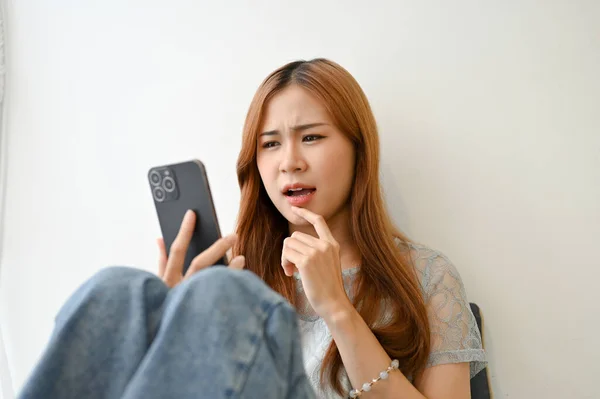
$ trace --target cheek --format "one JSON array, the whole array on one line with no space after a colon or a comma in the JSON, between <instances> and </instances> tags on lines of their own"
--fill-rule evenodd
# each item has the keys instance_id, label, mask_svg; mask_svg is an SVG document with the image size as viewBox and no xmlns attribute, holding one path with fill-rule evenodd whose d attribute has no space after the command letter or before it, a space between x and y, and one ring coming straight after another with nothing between
<instances>
[{"instance_id":1,"label":"cheek","mask_svg":"<svg viewBox=\"0 0 600 399\"><path fill-rule=\"evenodd\" d=\"M258 172L259 170L260 177L268 193L270 194L271 188L276 185L277 181L276 180L276 173L273 171L272 162L270 162L269 157L263 156L258 156L256 160L257 164Z\"/></svg>"},{"instance_id":2,"label":"cheek","mask_svg":"<svg viewBox=\"0 0 600 399\"><path fill-rule=\"evenodd\" d=\"M320 155L321 167L318 169L322 171L322 178L326 179L329 184L339 190L340 189L345 188L353 181L355 164L354 157L354 153L353 149L342 146L338 146L328 153Z\"/></svg>"}]
</instances>

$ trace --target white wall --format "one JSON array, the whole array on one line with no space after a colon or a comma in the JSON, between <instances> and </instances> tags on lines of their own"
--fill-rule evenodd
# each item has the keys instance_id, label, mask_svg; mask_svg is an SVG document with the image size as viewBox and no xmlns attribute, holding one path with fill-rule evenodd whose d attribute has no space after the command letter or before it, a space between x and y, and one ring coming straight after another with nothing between
<instances>
[{"instance_id":1,"label":"white wall","mask_svg":"<svg viewBox=\"0 0 600 399\"><path fill-rule=\"evenodd\" d=\"M191 1L19 1L7 3L8 92L7 117L9 144L5 230L2 258L1 321L15 388L19 388L45 345L58 307L81 282L105 264L127 264L153 270L155 265L154 239L159 232L144 174L151 165L198 157L206 163L224 232L232 230L239 198L234 170L243 119L254 89L269 71L292 59L325 56L340 62L356 76L370 98L380 125L383 151L382 173L393 217L410 236L445 252L460 267L471 300L479 303L484 311L492 381L496 398L596 398L600 342L595 336L600 328L598 243L600 236L600 9L598 1L429 1L407 0L366 5L365 1L237 2L233 9Z\"/></svg>"}]
</instances>

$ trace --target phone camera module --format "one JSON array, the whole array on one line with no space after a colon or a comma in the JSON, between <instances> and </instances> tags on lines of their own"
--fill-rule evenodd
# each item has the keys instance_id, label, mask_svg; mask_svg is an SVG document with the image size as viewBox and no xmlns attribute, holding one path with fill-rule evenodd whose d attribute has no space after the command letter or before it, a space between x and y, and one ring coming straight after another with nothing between
<instances>
[{"instance_id":1,"label":"phone camera module","mask_svg":"<svg viewBox=\"0 0 600 399\"><path fill-rule=\"evenodd\" d=\"M166 191L170 193L174 191L175 189L175 182L172 177L168 176L164 178L163 182L163 186Z\"/></svg>"},{"instance_id":2,"label":"phone camera module","mask_svg":"<svg viewBox=\"0 0 600 399\"><path fill-rule=\"evenodd\" d=\"M150 173L150 181L152 185L157 186L160 184L162 179L160 173L157 171L155 170Z\"/></svg>"},{"instance_id":3,"label":"phone camera module","mask_svg":"<svg viewBox=\"0 0 600 399\"><path fill-rule=\"evenodd\" d=\"M153 194L156 201L158 202L162 202L165 200L166 196L165 190L162 187L158 186L160 187L155 187L153 190Z\"/></svg>"}]
</instances>

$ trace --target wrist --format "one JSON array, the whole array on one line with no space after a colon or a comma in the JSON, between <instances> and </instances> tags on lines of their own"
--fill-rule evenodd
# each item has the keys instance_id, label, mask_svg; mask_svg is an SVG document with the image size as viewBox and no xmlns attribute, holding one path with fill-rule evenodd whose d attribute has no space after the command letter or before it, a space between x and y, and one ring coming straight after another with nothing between
<instances>
[{"instance_id":1,"label":"wrist","mask_svg":"<svg viewBox=\"0 0 600 399\"><path fill-rule=\"evenodd\" d=\"M330 330L335 327L339 327L352 322L353 318L358 315L360 316L357 311L349 300L346 300L334 306L322 315L323 319L328 326Z\"/></svg>"}]
</instances>

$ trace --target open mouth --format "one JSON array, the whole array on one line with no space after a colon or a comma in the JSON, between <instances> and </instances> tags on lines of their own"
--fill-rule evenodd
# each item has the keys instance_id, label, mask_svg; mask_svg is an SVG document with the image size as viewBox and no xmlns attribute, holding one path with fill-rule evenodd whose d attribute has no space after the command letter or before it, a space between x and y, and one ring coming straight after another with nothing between
<instances>
[{"instance_id":1,"label":"open mouth","mask_svg":"<svg viewBox=\"0 0 600 399\"><path fill-rule=\"evenodd\" d=\"M289 189L285 191L284 190L284 195L288 196L289 197L295 197L308 195L317 190L313 188L296 188L294 189Z\"/></svg>"}]
</instances>

